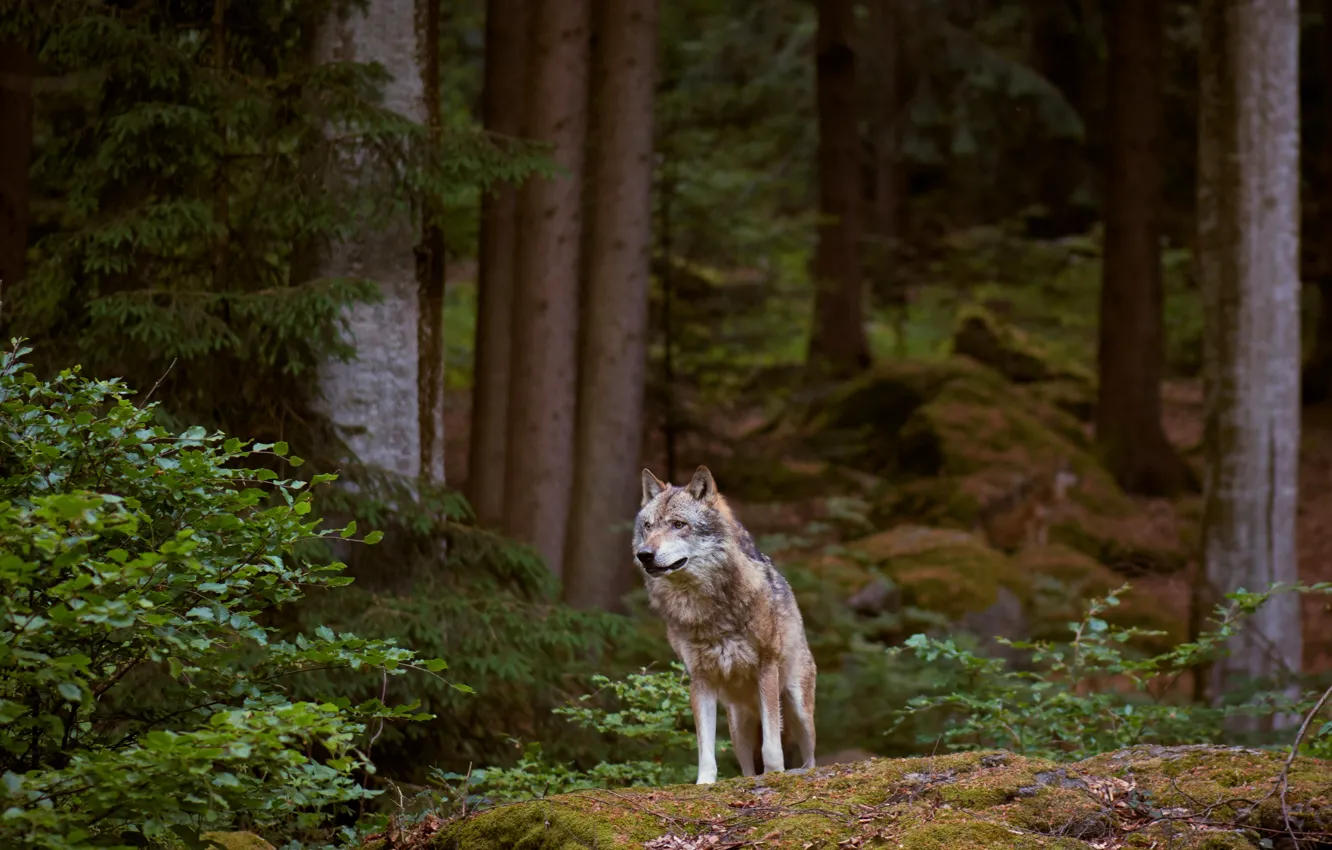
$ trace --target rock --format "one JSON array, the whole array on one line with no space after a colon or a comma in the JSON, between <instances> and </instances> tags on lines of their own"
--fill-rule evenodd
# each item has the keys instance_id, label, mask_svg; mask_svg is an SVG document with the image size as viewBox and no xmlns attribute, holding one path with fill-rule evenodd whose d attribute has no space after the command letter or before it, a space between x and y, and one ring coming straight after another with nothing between
<instances>
[{"instance_id":1,"label":"rock","mask_svg":"<svg viewBox=\"0 0 1332 850\"><path fill-rule=\"evenodd\" d=\"M1064 850L1153 845L1143 837L1170 838L1168 846L1184 850L1252 846L1238 841L1247 829L1274 838L1286 831L1280 801L1271 791L1282 770L1283 753L1215 747L1139 747L1064 765L995 751L899 759L882 758L820 766L802 775L785 774L723 781L715 785L585 791L515 804L453 818L416 837L408 828L392 841L377 840L376 849L435 848L562 850L590 847L695 850L760 843L767 847L888 847L921 850L1015 848ZM1302 756L1292 765L1287 803L1309 847L1332 839L1332 763Z\"/></svg>"},{"instance_id":2,"label":"rock","mask_svg":"<svg viewBox=\"0 0 1332 850\"><path fill-rule=\"evenodd\" d=\"M882 613L900 611L901 603L901 591L895 584L881 577L876 577L846 600L845 605L856 613L867 616L876 616Z\"/></svg>"},{"instance_id":3,"label":"rock","mask_svg":"<svg viewBox=\"0 0 1332 850\"><path fill-rule=\"evenodd\" d=\"M210 850L215 850L215 845L219 845L224 850L274 850L273 845L261 837L250 832L242 831L226 832L214 831L200 834L200 838Z\"/></svg>"},{"instance_id":4,"label":"rock","mask_svg":"<svg viewBox=\"0 0 1332 850\"><path fill-rule=\"evenodd\" d=\"M983 612L998 603L1000 587L1018 588L1025 596L1026 584L1005 555L988 547L972 534L955 530L914 526L902 526L845 544L850 557L881 572L899 588L903 604L941 613L955 621L968 614Z\"/></svg>"},{"instance_id":5,"label":"rock","mask_svg":"<svg viewBox=\"0 0 1332 850\"><path fill-rule=\"evenodd\" d=\"M1126 582L1124 577L1084 553L1059 544L1024 549L1013 557L1017 569L1033 578L1033 590L1028 602L1032 614L1033 639L1067 640L1070 636L1066 623L1081 620L1085 603L1092 598L1102 598ZM1154 653L1164 652L1188 639L1186 619L1171 609L1159 596L1131 590L1120 598L1120 604L1107 612L1104 619L1120 627L1132 627L1163 632L1160 636L1143 636L1132 641L1138 648Z\"/></svg>"},{"instance_id":6,"label":"rock","mask_svg":"<svg viewBox=\"0 0 1332 850\"><path fill-rule=\"evenodd\" d=\"M968 356L988 365L1010 380L1017 383L1029 383L1060 379L1069 379L1090 385L1094 379L1091 373L1083 367L1057 355L1039 341L984 308L970 307L960 315L953 341L953 353Z\"/></svg>"}]
</instances>

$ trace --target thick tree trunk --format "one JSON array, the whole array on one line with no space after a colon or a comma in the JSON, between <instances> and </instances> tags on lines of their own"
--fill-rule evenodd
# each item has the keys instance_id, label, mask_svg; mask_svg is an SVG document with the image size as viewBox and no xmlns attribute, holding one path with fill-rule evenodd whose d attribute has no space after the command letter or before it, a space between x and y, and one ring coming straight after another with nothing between
<instances>
[{"instance_id":1,"label":"thick tree trunk","mask_svg":"<svg viewBox=\"0 0 1332 850\"><path fill-rule=\"evenodd\" d=\"M861 150L857 116L855 55L851 46L855 6L854 0L818 0L817 103L819 118L818 164L820 185L820 224L815 266L816 294L809 357L811 365L839 374L850 374L868 365L870 358L864 323L864 290L859 259L861 186L860 177Z\"/></svg>"},{"instance_id":2,"label":"thick tree trunk","mask_svg":"<svg viewBox=\"0 0 1332 850\"><path fill-rule=\"evenodd\" d=\"M900 208L898 162L899 108L898 64L900 19L898 13L901 0L872 0L870 12L870 29L865 42L871 46L870 124L874 154L874 196L868 245L871 280L881 303L886 304L893 313L898 356L905 356L906 295L897 270Z\"/></svg>"},{"instance_id":3,"label":"thick tree trunk","mask_svg":"<svg viewBox=\"0 0 1332 850\"><path fill-rule=\"evenodd\" d=\"M468 495L481 523L498 527L503 521L513 309L513 300L518 252L517 187L502 185L482 199L480 232L474 384L468 481ZM508 137L516 137L523 131L530 21L529 4L526 0L489 0L486 17L484 120L487 131Z\"/></svg>"},{"instance_id":4,"label":"thick tree trunk","mask_svg":"<svg viewBox=\"0 0 1332 850\"><path fill-rule=\"evenodd\" d=\"M515 285L507 447L504 528L511 536L535 546L556 576L561 574L573 473L581 224L581 195L587 113L589 0L549 0L535 8L525 136L554 145L552 156L563 172L550 179L530 179L520 192L518 272Z\"/></svg>"},{"instance_id":5,"label":"thick tree trunk","mask_svg":"<svg viewBox=\"0 0 1332 850\"><path fill-rule=\"evenodd\" d=\"M1298 12L1296 0L1205 0L1201 3L1199 213L1198 265L1205 308L1205 389L1207 470L1204 491L1203 549L1206 574L1212 593L1264 589L1274 582L1295 582L1298 577L1295 543L1299 417L1300 311L1298 265ZM1301 668L1300 600L1287 593L1262 607L1213 668L1213 698L1233 697L1249 680L1274 677L1280 680ZM1236 728L1253 728L1258 723L1245 721Z\"/></svg>"},{"instance_id":6,"label":"thick tree trunk","mask_svg":"<svg viewBox=\"0 0 1332 850\"><path fill-rule=\"evenodd\" d=\"M443 319L446 256L445 237L441 220L442 210L435 199L428 199L422 211L422 240L417 249L418 311L417 338L418 350L417 383L420 473L424 482L437 487L445 484L445 432L444 428L445 350ZM417 12L421 22L422 42L420 56L420 72L423 82L424 106L432 157L436 156L442 141L442 119L440 49L440 0L417 0Z\"/></svg>"},{"instance_id":7,"label":"thick tree trunk","mask_svg":"<svg viewBox=\"0 0 1332 850\"><path fill-rule=\"evenodd\" d=\"M405 213L367 233L364 238L335 246L325 259L325 273L330 276L358 276L379 282L384 299L382 303L355 307L348 316L349 330L358 354L348 363L328 362L320 374L321 408L359 462L413 479L420 474L420 420L418 414L418 283L414 249L418 235L417 223ZM384 89L384 105L419 122L423 117L423 90L418 65L418 36L414 0L370 0L364 9L351 8L345 18L334 14L316 36L316 56L326 61L380 62L393 76Z\"/></svg>"},{"instance_id":8,"label":"thick tree trunk","mask_svg":"<svg viewBox=\"0 0 1332 850\"><path fill-rule=\"evenodd\" d=\"M614 609L637 577L630 558L630 521L636 509L643 424L653 177L653 102L658 11L658 0L617 0L604 4L600 30L600 83L595 104L599 115L594 178L595 198L590 234L590 264L582 340L574 485L565 568L564 599L576 607Z\"/></svg>"},{"instance_id":9,"label":"thick tree trunk","mask_svg":"<svg viewBox=\"0 0 1332 850\"><path fill-rule=\"evenodd\" d=\"M1108 94L1110 138L1106 169L1105 245L1099 339L1099 396L1096 423L1096 438L1110 471L1127 491L1151 495L1170 495L1186 484L1196 484L1189 469L1166 439L1161 422L1160 385L1164 361L1163 296L1160 253L1161 157L1163 115L1163 4L1158 0L1118 0L1108 5L1110 60Z\"/></svg>"},{"instance_id":10,"label":"thick tree trunk","mask_svg":"<svg viewBox=\"0 0 1332 850\"><path fill-rule=\"evenodd\" d=\"M0 43L0 124L4 129L0 134L0 302L5 287L12 287L22 279L28 238L29 204L29 169L32 144L33 108L31 85L35 70L35 59L26 47L16 42Z\"/></svg>"},{"instance_id":11,"label":"thick tree trunk","mask_svg":"<svg viewBox=\"0 0 1332 850\"><path fill-rule=\"evenodd\" d=\"M1324 114L1315 118L1324 129L1313 137L1312 153L1317 181L1313 184L1317 191L1315 203L1316 211L1312 223L1323 238L1317 253L1314 280L1319 292L1319 311L1313 349L1303 371L1302 392L1303 401L1308 404L1324 403L1332 397L1332 242L1325 237L1332 237L1332 123L1326 116L1327 110L1332 109L1332 0L1324 0L1322 7L1322 42L1316 46L1321 49L1321 85L1315 89L1321 91L1321 107Z\"/></svg>"},{"instance_id":12,"label":"thick tree trunk","mask_svg":"<svg viewBox=\"0 0 1332 850\"><path fill-rule=\"evenodd\" d=\"M1087 176L1089 149L1095 140L1089 132L1081 138L1069 135L1038 139L1031 148L1029 161L1034 172L1036 199L1045 211L1029 221L1031 233L1041 238L1055 238L1082 232L1090 225L1089 216L1096 213L1079 193ZM1086 56L1093 54L1082 35L1081 0L1033 0L1030 4L1032 60L1036 70L1057 89L1068 104L1085 121L1088 114L1087 94L1090 83ZM1118 2L1109 2L1103 7L1112 15Z\"/></svg>"}]
</instances>

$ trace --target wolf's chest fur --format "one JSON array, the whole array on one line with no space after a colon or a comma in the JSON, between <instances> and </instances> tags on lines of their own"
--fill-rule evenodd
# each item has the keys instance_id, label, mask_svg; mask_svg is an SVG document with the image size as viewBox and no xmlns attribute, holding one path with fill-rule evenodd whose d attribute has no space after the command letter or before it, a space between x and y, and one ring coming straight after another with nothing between
<instances>
[{"instance_id":1,"label":"wolf's chest fur","mask_svg":"<svg viewBox=\"0 0 1332 850\"><path fill-rule=\"evenodd\" d=\"M703 575L681 575L676 580L656 582L649 593L652 606L667 622L669 640L692 675L716 680L750 676L757 670L765 639L761 629L760 596L747 570L731 569Z\"/></svg>"}]
</instances>

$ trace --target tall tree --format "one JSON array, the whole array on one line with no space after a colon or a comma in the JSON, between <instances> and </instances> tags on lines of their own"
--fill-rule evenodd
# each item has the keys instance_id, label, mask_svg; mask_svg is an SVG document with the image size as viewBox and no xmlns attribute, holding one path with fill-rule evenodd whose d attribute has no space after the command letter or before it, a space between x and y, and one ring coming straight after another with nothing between
<instances>
[{"instance_id":1,"label":"tall tree","mask_svg":"<svg viewBox=\"0 0 1332 850\"><path fill-rule=\"evenodd\" d=\"M1166 439L1161 420L1160 388L1164 362L1163 293L1160 250L1161 224L1164 20L1161 0L1117 0L1107 6L1109 38L1108 123L1110 134L1106 164L1105 244L1099 327L1099 393L1095 434L1109 470L1126 490L1149 495L1169 495L1193 480L1190 470Z\"/></svg>"},{"instance_id":2,"label":"tall tree","mask_svg":"<svg viewBox=\"0 0 1332 850\"><path fill-rule=\"evenodd\" d=\"M511 365L506 467L504 528L511 536L535 546L556 576L561 574L573 472L581 227L581 196L587 117L589 42L589 0L551 0L537 5L533 25L524 136L552 145L551 156L561 171L552 177L529 179L519 194L519 250L514 292Z\"/></svg>"},{"instance_id":3,"label":"tall tree","mask_svg":"<svg viewBox=\"0 0 1332 850\"><path fill-rule=\"evenodd\" d=\"M636 576L631 566L628 520L635 510L643 421L651 234L653 162L653 103L658 15L658 0L616 0L601 4L598 89L595 104L598 111L593 210L581 356L573 496L565 564L564 598L576 607L614 609Z\"/></svg>"},{"instance_id":4,"label":"tall tree","mask_svg":"<svg viewBox=\"0 0 1332 850\"><path fill-rule=\"evenodd\" d=\"M482 198L478 266L478 301L468 494L480 522L497 526L503 521L513 307L518 245L517 188L502 184ZM488 132L514 138L522 132L527 79L530 14L527 0L489 0L486 15L485 75L482 118Z\"/></svg>"},{"instance_id":5,"label":"tall tree","mask_svg":"<svg viewBox=\"0 0 1332 850\"><path fill-rule=\"evenodd\" d=\"M35 70L35 59L27 46L17 41L2 41L0 45L0 124L6 128L0 135L0 286L17 283L23 276L28 239L29 167L33 136L33 102L31 89Z\"/></svg>"},{"instance_id":6,"label":"tall tree","mask_svg":"<svg viewBox=\"0 0 1332 850\"><path fill-rule=\"evenodd\" d=\"M1299 27L1297 0L1203 0L1201 9L1198 267L1205 311L1204 353L1206 473L1204 491L1203 548L1206 577L1214 594L1241 588L1261 589L1273 583L1298 580L1295 538L1299 436L1300 291L1298 269L1298 61ZM1299 599L1287 593L1264 606L1213 668L1213 695L1219 698L1252 679L1285 676L1300 669L1302 644Z\"/></svg>"},{"instance_id":7,"label":"tall tree","mask_svg":"<svg viewBox=\"0 0 1332 850\"><path fill-rule=\"evenodd\" d=\"M816 288L813 331L809 350L810 363L840 375L854 372L869 364L870 355L864 324L864 290L859 259L861 184L861 154L856 97L856 65L852 42L855 13L855 0L818 0L816 93L819 130L817 161L820 187L820 221L814 269Z\"/></svg>"},{"instance_id":8,"label":"tall tree","mask_svg":"<svg viewBox=\"0 0 1332 850\"><path fill-rule=\"evenodd\" d=\"M426 483L442 487L445 481L445 430L444 426L445 348L443 325L446 255L445 236L442 222L444 211L438 197L426 197L422 212L421 242L417 248L417 358L417 388L420 474ZM418 18L422 18L419 72L423 82L423 105L428 133L429 157L440 156L443 139L440 44L441 40L441 0L416 0Z\"/></svg>"},{"instance_id":9,"label":"tall tree","mask_svg":"<svg viewBox=\"0 0 1332 850\"><path fill-rule=\"evenodd\" d=\"M356 459L365 465L414 479L422 473L418 380L419 361L418 328L421 307L415 253L419 229L406 210L392 212L380 232L332 246L325 259L325 271L330 277L353 276L377 280L383 298L379 304L354 306L347 313L347 328L357 353L352 361L326 363L320 377L323 410ZM420 123L425 116L415 0L370 0L366 4L333 13L316 35L315 53L321 61L379 62L392 77L383 86L383 104L398 114ZM377 175L365 174L363 179L374 180Z\"/></svg>"},{"instance_id":10,"label":"tall tree","mask_svg":"<svg viewBox=\"0 0 1332 850\"><path fill-rule=\"evenodd\" d=\"M906 298L897 269L900 209L898 160L899 142L899 90L900 0L872 0L869 19L869 30L864 41L870 47L871 67L869 122L874 154L874 200L870 217L870 237L867 241L870 253L868 266L876 295L893 310L898 354L905 354Z\"/></svg>"},{"instance_id":11,"label":"tall tree","mask_svg":"<svg viewBox=\"0 0 1332 850\"><path fill-rule=\"evenodd\" d=\"M1321 81L1313 90L1321 94L1321 99L1315 102L1321 106L1320 114L1313 115L1311 139L1316 193L1313 206L1316 211L1312 221L1320 236L1332 236L1332 121L1327 120L1327 112L1332 106L1332 0L1322 2L1322 35L1316 53L1321 61L1318 71ZM1316 270L1312 276L1320 295L1318 321L1314 336L1314 347L1304 368L1301 393L1305 403L1320 403L1332 398L1332 243L1325 238L1318 241L1319 247L1316 257ZM1323 132L1315 131L1320 124Z\"/></svg>"}]
</instances>

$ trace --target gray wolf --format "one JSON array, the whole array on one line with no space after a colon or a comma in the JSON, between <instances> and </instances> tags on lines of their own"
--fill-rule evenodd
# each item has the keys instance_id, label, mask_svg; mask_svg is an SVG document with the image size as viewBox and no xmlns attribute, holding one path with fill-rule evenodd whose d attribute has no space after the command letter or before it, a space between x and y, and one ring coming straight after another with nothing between
<instances>
[{"instance_id":1,"label":"gray wolf","mask_svg":"<svg viewBox=\"0 0 1332 850\"><path fill-rule=\"evenodd\" d=\"M688 671L698 747L698 784L713 784L717 776L715 737L717 701L724 704L733 745L743 776L754 776L758 757L766 774L784 770L781 736L784 700L793 724L804 770L815 766L815 664L806 639L802 618L791 588L768 557L759 552L752 536L736 519L706 466L700 466L687 487L670 486L645 468L642 473L642 503L634 525L633 552L644 577L651 606L666 622L669 642Z\"/></svg>"}]
</instances>

